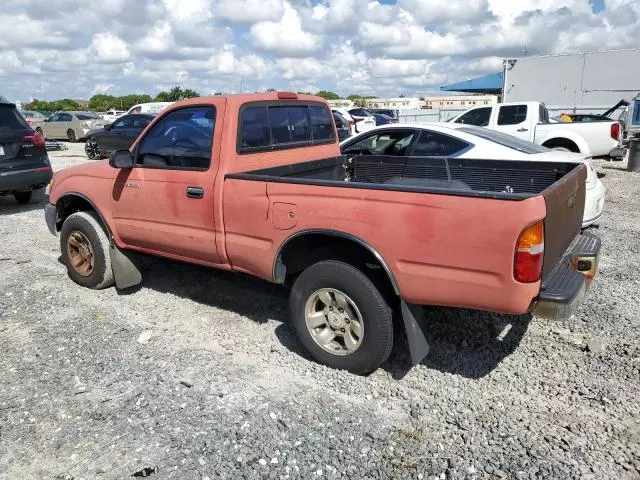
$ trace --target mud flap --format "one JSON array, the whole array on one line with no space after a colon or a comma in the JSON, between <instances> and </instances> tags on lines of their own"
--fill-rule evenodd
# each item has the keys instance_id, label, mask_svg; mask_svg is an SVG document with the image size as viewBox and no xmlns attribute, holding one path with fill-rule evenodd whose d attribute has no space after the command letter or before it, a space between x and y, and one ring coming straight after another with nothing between
<instances>
[{"instance_id":1,"label":"mud flap","mask_svg":"<svg viewBox=\"0 0 640 480\"><path fill-rule=\"evenodd\" d=\"M115 280L116 286L119 289L125 289L140 284L142 280L141 273L138 268L128 255L115 246L112 241L110 249L111 262Z\"/></svg>"},{"instance_id":2,"label":"mud flap","mask_svg":"<svg viewBox=\"0 0 640 480\"><path fill-rule=\"evenodd\" d=\"M401 311L404 324L409 345L411 360L413 365L420 363L426 356L429 352L430 348L423 332L423 328L425 321L423 312L421 306L407 303L401 299Z\"/></svg>"}]
</instances>

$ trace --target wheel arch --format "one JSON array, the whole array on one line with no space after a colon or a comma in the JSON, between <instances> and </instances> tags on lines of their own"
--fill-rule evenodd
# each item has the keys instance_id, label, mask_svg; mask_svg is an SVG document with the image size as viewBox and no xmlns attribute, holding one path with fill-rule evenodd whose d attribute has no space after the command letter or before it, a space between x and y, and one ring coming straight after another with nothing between
<instances>
[{"instance_id":1,"label":"wheel arch","mask_svg":"<svg viewBox=\"0 0 640 480\"><path fill-rule=\"evenodd\" d=\"M396 279L388 264L380 253L365 241L354 235L341 231L326 229L307 229L296 232L285 239L277 250L274 261L272 273L274 282L282 284L287 282L287 277L300 272L317 261L332 259L339 259L346 254L356 254L355 262L348 262L368 265L370 262L378 265L384 273L389 286L396 295L400 296L400 290ZM297 257L287 258L290 254L299 253Z\"/></svg>"},{"instance_id":2,"label":"wheel arch","mask_svg":"<svg viewBox=\"0 0 640 480\"><path fill-rule=\"evenodd\" d=\"M62 224L67 217L76 212L81 211L94 211L98 216L103 226L107 231L108 235L111 237L111 231L108 223L98 208L92 200L84 194L77 192L67 192L57 200L56 204L57 218L56 227L58 231L60 231Z\"/></svg>"},{"instance_id":3,"label":"wheel arch","mask_svg":"<svg viewBox=\"0 0 640 480\"><path fill-rule=\"evenodd\" d=\"M551 132L551 133L547 139L541 145L548 148L563 147L573 152L580 153L588 156L592 153L589 145L584 138L572 132L561 132Z\"/></svg>"}]
</instances>

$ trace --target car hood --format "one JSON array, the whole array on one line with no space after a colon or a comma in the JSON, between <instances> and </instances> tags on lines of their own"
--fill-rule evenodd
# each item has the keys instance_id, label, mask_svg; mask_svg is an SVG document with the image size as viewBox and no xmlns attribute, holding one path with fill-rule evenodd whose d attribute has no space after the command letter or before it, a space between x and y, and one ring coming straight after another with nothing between
<instances>
[{"instance_id":1,"label":"car hood","mask_svg":"<svg viewBox=\"0 0 640 480\"><path fill-rule=\"evenodd\" d=\"M106 131L105 128L101 127L100 128L96 128L92 129L88 132L87 131L87 136L98 135L103 133Z\"/></svg>"}]
</instances>

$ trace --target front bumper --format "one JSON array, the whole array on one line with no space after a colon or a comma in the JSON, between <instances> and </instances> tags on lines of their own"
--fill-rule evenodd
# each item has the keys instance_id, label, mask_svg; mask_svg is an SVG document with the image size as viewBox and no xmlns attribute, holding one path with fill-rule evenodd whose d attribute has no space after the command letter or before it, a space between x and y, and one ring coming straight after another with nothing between
<instances>
[{"instance_id":1,"label":"front bumper","mask_svg":"<svg viewBox=\"0 0 640 480\"><path fill-rule=\"evenodd\" d=\"M45 207L45 219L49 230L54 236L57 235L57 209L55 205L48 203Z\"/></svg>"},{"instance_id":2,"label":"front bumper","mask_svg":"<svg viewBox=\"0 0 640 480\"><path fill-rule=\"evenodd\" d=\"M548 278L543 281L540 293L530 312L537 316L554 319L566 319L575 314L586 295L587 290L595 276L600 255L601 242L598 236L588 233L582 233L567 251L562 259L556 266Z\"/></svg>"},{"instance_id":3,"label":"front bumper","mask_svg":"<svg viewBox=\"0 0 640 480\"><path fill-rule=\"evenodd\" d=\"M44 188L50 181L53 175L51 168L43 167L42 168L18 171L4 171L0 172L0 192L10 192L34 190L40 188Z\"/></svg>"},{"instance_id":4,"label":"front bumper","mask_svg":"<svg viewBox=\"0 0 640 480\"><path fill-rule=\"evenodd\" d=\"M603 214L606 191L604 184L598 179L596 186L590 189L586 190L585 204L583 218L582 227L584 228L590 225L599 219Z\"/></svg>"}]
</instances>

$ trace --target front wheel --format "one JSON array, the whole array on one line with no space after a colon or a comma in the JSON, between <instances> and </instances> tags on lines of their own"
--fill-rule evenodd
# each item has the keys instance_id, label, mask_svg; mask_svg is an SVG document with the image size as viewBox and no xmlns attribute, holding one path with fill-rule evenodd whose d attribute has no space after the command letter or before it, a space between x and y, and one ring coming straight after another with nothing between
<instances>
[{"instance_id":1,"label":"front wheel","mask_svg":"<svg viewBox=\"0 0 640 480\"><path fill-rule=\"evenodd\" d=\"M70 278L81 286L94 289L101 289L113 285L114 280L110 256L109 241L105 232L95 212L78 212L67 217L62 226L60 237L60 243L63 262L67 268Z\"/></svg>"},{"instance_id":2,"label":"front wheel","mask_svg":"<svg viewBox=\"0 0 640 480\"><path fill-rule=\"evenodd\" d=\"M359 374L366 374L375 370L389 357L393 344L393 332L392 313L384 297L369 278L354 266L338 261L321 261L306 269L298 278L292 288L290 299L290 311L292 324L295 329L302 344L315 360L333 368L343 369Z\"/></svg>"},{"instance_id":3,"label":"front wheel","mask_svg":"<svg viewBox=\"0 0 640 480\"><path fill-rule=\"evenodd\" d=\"M99 146L98 142L93 136L87 139L85 146L85 152L88 158L92 160L99 160L102 156Z\"/></svg>"}]
</instances>

